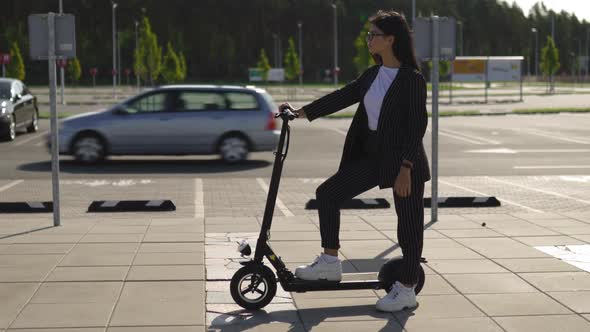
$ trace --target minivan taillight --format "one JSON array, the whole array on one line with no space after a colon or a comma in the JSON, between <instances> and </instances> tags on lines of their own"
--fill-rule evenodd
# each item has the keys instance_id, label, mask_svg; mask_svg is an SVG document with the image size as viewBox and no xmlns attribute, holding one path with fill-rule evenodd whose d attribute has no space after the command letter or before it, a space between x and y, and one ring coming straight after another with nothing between
<instances>
[{"instance_id":1,"label":"minivan taillight","mask_svg":"<svg viewBox=\"0 0 590 332\"><path fill-rule=\"evenodd\" d=\"M276 121L274 117L275 113L273 112L269 112L267 123L265 129L266 130L275 130L277 129L277 125Z\"/></svg>"}]
</instances>

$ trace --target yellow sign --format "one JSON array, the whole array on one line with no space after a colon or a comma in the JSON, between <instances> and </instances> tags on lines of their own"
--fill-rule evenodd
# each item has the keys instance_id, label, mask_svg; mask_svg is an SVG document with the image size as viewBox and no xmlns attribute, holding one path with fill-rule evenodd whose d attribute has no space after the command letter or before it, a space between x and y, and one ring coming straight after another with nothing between
<instances>
[{"instance_id":1,"label":"yellow sign","mask_svg":"<svg viewBox=\"0 0 590 332\"><path fill-rule=\"evenodd\" d=\"M454 73L457 74L485 74L485 60L454 60Z\"/></svg>"}]
</instances>

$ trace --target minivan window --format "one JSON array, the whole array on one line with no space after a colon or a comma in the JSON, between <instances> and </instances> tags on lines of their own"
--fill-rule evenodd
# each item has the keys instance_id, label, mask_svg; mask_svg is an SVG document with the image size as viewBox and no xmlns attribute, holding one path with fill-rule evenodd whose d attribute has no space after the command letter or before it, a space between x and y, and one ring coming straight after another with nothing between
<instances>
[{"instance_id":1,"label":"minivan window","mask_svg":"<svg viewBox=\"0 0 590 332\"><path fill-rule=\"evenodd\" d=\"M126 106L128 106L127 111L134 113L162 112L167 110L167 104L170 104L170 99L174 96L166 92L160 92L158 93L153 93L139 98L133 101Z\"/></svg>"},{"instance_id":2,"label":"minivan window","mask_svg":"<svg viewBox=\"0 0 590 332\"><path fill-rule=\"evenodd\" d=\"M227 108L226 102L224 98L220 93L207 91L181 91L178 96L177 111L192 111L215 110L223 110Z\"/></svg>"},{"instance_id":3,"label":"minivan window","mask_svg":"<svg viewBox=\"0 0 590 332\"><path fill-rule=\"evenodd\" d=\"M228 101L229 109L234 110L250 110L259 109L259 105L257 100L255 96L249 93L231 92L225 94Z\"/></svg>"}]
</instances>

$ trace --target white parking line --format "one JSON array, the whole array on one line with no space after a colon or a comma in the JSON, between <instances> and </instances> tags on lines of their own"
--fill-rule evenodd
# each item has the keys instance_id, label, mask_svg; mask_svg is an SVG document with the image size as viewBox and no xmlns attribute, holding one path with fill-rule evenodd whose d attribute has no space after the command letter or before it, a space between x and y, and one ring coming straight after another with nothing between
<instances>
[{"instance_id":1,"label":"white parking line","mask_svg":"<svg viewBox=\"0 0 590 332\"><path fill-rule=\"evenodd\" d=\"M28 142L32 141L39 138L43 138L46 133L48 133L48 131L46 131L39 133L39 134L19 141L14 144L15 146L19 146L23 145Z\"/></svg>"},{"instance_id":2,"label":"white parking line","mask_svg":"<svg viewBox=\"0 0 590 332\"><path fill-rule=\"evenodd\" d=\"M277 196L276 202L276 205L282 212L285 216L295 216ZM257 181L264 191L268 194L268 186L262 178L257 178Z\"/></svg>"},{"instance_id":3,"label":"white parking line","mask_svg":"<svg viewBox=\"0 0 590 332\"><path fill-rule=\"evenodd\" d=\"M445 132L464 137L471 139L480 141L489 144L495 145L499 145L501 143L498 141L489 139L477 136L475 136L459 132L451 130L445 128L441 130L441 132Z\"/></svg>"},{"instance_id":4,"label":"white parking line","mask_svg":"<svg viewBox=\"0 0 590 332\"><path fill-rule=\"evenodd\" d=\"M586 144L584 145L590 144L590 141L572 138L564 137L560 136L563 134L549 132L536 129L522 129L518 128L520 129L513 129L515 130L526 133L539 136L548 138L556 140L569 142L581 144Z\"/></svg>"},{"instance_id":5,"label":"white parking line","mask_svg":"<svg viewBox=\"0 0 590 332\"><path fill-rule=\"evenodd\" d=\"M544 213L544 211L543 211L526 206L506 199L496 196L495 197L500 201L508 204L517 206L536 213ZM486 196L491 196L491 195L481 192L477 191L458 185L447 182L439 179L438 181L441 183L467 191L475 193L479 195Z\"/></svg>"},{"instance_id":6,"label":"white parking line","mask_svg":"<svg viewBox=\"0 0 590 332\"><path fill-rule=\"evenodd\" d=\"M326 128L341 134L345 136L347 135L347 132L343 130L336 128L330 127L326 127Z\"/></svg>"},{"instance_id":7,"label":"white parking line","mask_svg":"<svg viewBox=\"0 0 590 332\"><path fill-rule=\"evenodd\" d=\"M479 141L472 140L467 138L455 135L439 130L439 135L445 136L459 140L469 143L477 145L482 145L485 144ZM431 129L427 129L428 132L431 132Z\"/></svg>"},{"instance_id":8,"label":"white parking line","mask_svg":"<svg viewBox=\"0 0 590 332\"><path fill-rule=\"evenodd\" d=\"M204 218L205 214L204 213L204 203L203 186L203 182L201 178L196 178L195 181L195 199L194 204L195 206L194 217L200 219Z\"/></svg>"},{"instance_id":9,"label":"white parking line","mask_svg":"<svg viewBox=\"0 0 590 332\"><path fill-rule=\"evenodd\" d=\"M529 190L555 196L572 200L582 203L590 205L590 201L586 200L579 199L559 193L546 190L534 188L529 186L517 184L509 181L501 180L493 178L487 176L484 178L486 178L495 182L501 183Z\"/></svg>"},{"instance_id":10,"label":"white parking line","mask_svg":"<svg viewBox=\"0 0 590 332\"><path fill-rule=\"evenodd\" d=\"M513 166L513 169L590 169L590 165L551 165L549 166Z\"/></svg>"},{"instance_id":11,"label":"white parking line","mask_svg":"<svg viewBox=\"0 0 590 332\"><path fill-rule=\"evenodd\" d=\"M0 192L4 191L17 185L20 183L24 182L24 180L16 180L4 186L0 187Z\"/></svg>"}]
</instances>

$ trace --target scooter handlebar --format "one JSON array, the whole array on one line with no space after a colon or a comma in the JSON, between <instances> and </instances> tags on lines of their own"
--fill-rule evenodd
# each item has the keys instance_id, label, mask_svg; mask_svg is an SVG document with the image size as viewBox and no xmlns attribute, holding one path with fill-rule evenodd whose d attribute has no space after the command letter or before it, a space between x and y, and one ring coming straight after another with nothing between
<instances>
[{"instance_id":1,"label":"scooter handlebar","mask_svg":"<svg viewBox=\"0 0 590 332\"><path fill-rule=\"evenodd\" d=\"M283 110L275 114L275 118L281 117L281 118L289 120L293 120L293 119L297 118L297 116L296 114L292 112L292 108L288 107L284 107Z\"/></svg>"}]
</instances>

